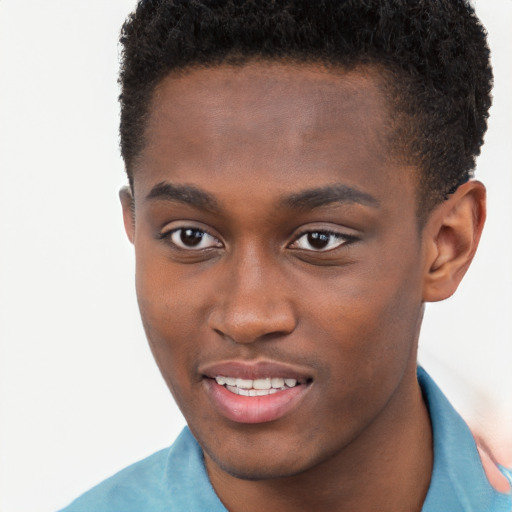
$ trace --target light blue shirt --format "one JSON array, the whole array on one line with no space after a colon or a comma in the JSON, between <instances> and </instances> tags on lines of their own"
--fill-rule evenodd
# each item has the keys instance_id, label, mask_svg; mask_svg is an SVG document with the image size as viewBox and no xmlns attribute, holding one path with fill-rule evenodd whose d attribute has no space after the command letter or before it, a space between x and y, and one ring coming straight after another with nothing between
<instances>
[{"instance_id":1,"label":"light blue shirt","mask_svg":"<svg viewBox=\"0 0 512 512\"><path fill-rule=\"evenodd\" d=\"M202 451L187 426L171 447L160 451L145 459L128 467L84 494L61 512L228 512L217 496L210 482L204 465ZM424 369L418 368L418 377L429 411L433 428L434 448L434 462L431 484L421 512L512 512L512 494L499 493L488 482L472 435L465 423ZM504 470L507 478L512 476Z\"/></svg>"}]
</instances>

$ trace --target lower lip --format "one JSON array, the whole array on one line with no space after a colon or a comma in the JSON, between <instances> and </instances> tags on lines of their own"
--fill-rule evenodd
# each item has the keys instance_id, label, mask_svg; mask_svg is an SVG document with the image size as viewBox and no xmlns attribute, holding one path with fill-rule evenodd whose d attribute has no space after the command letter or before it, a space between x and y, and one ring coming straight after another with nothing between
<instances>
[{"instance_id":1,"label":"lower lip","mask_svg":"<svg viewBox=\"0 0 512 512\"><path fill-rule=\"evenodd\" d=\"M208 378L205 382L208 392L214 404L221 414L228 419L235 422L249 424L262 423L274 421L282 417L295 408L304 396L306 391L309 386L302 384L295 387L264 396L254 397L249 397L235 394L229 391L223 386L217 384L215 380Z\"/></svg>"}]
</instances>

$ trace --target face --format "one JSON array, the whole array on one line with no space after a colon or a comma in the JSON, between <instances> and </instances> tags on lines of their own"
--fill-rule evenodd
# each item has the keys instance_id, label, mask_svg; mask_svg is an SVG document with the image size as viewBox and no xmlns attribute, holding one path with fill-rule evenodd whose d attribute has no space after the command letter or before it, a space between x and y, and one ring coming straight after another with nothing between
<instances>
[{"instance_id":1,"label":"face","mask_svg":"<svg viewBox=\"0 0 512 512\"><path fill-rule=\"evenodd\" d=\"M134 170L134 226L127 220L127 228L136 248L136 281L140 310L151 349L168 386L205 453L208 462L237 477L256 479L300 474L342 454L383 418L394 416L415 390L415 351L422 312L423 249L416 214L414 171L393 164L386 147L387 110L378 75L370 70L328 71L319 66L276 63L254 63L243 66L192 70L180 76L169 76L157 86L146 134L147 143ZM125 219L131 218L130 207L125 203Z\"/></svg>"}]
</instances>

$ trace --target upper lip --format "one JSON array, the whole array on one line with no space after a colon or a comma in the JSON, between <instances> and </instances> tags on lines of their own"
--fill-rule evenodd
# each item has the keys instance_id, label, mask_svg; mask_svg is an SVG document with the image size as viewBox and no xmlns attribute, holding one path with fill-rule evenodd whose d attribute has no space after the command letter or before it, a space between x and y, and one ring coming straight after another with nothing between
<instances>
[{"instance_id":1,"label":"upper lip","mask_svg":"<svg viewBox=\"0 0 512 512\"><path fill-rule=\"evenodd\" d=\"M277 377L295 379L301 383L305 383L312 380L311 374L299 366L265 360L252 362L244 361L232 360L203 365L199 370L202 375L210 378L214 378L218 376L226 376L244 379L249 379L253 380L257 379Z\"/></svg>"}]
</instances>

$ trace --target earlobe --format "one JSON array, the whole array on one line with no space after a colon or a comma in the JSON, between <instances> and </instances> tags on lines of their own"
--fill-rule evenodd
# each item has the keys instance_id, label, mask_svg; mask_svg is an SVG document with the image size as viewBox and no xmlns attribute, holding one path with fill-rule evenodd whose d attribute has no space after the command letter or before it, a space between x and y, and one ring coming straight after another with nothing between
<instances>
[{"instance_id":1,"label":"earlobe","mask_svg":"<svg viewBox=\"0 0 512 512\"><path fill-rule=\"evenodd\" d=\"M122 207L123 214L123 218L125 230L129 240L132 244L134 243L135 229L135 219L134 200L133 195L129 186L125 186L120 189L119 194L120 199Z\"/></svg>"},{"instance_id":2,"label":"earlobe","mask_svg":"<svg viewBox=\"0 0 512 512\"><path fill-rule=\"evenodd\" d=\"M443 300L451 296L456 290L471 263L479 243L486 216L486 193L484 185L477 181L469 181L458 188L456 192L434 210L425 228L424 233L427 250L426 270L424 279L423 296L423 302L434 302Z\"/></svg>"}]
</instances>

